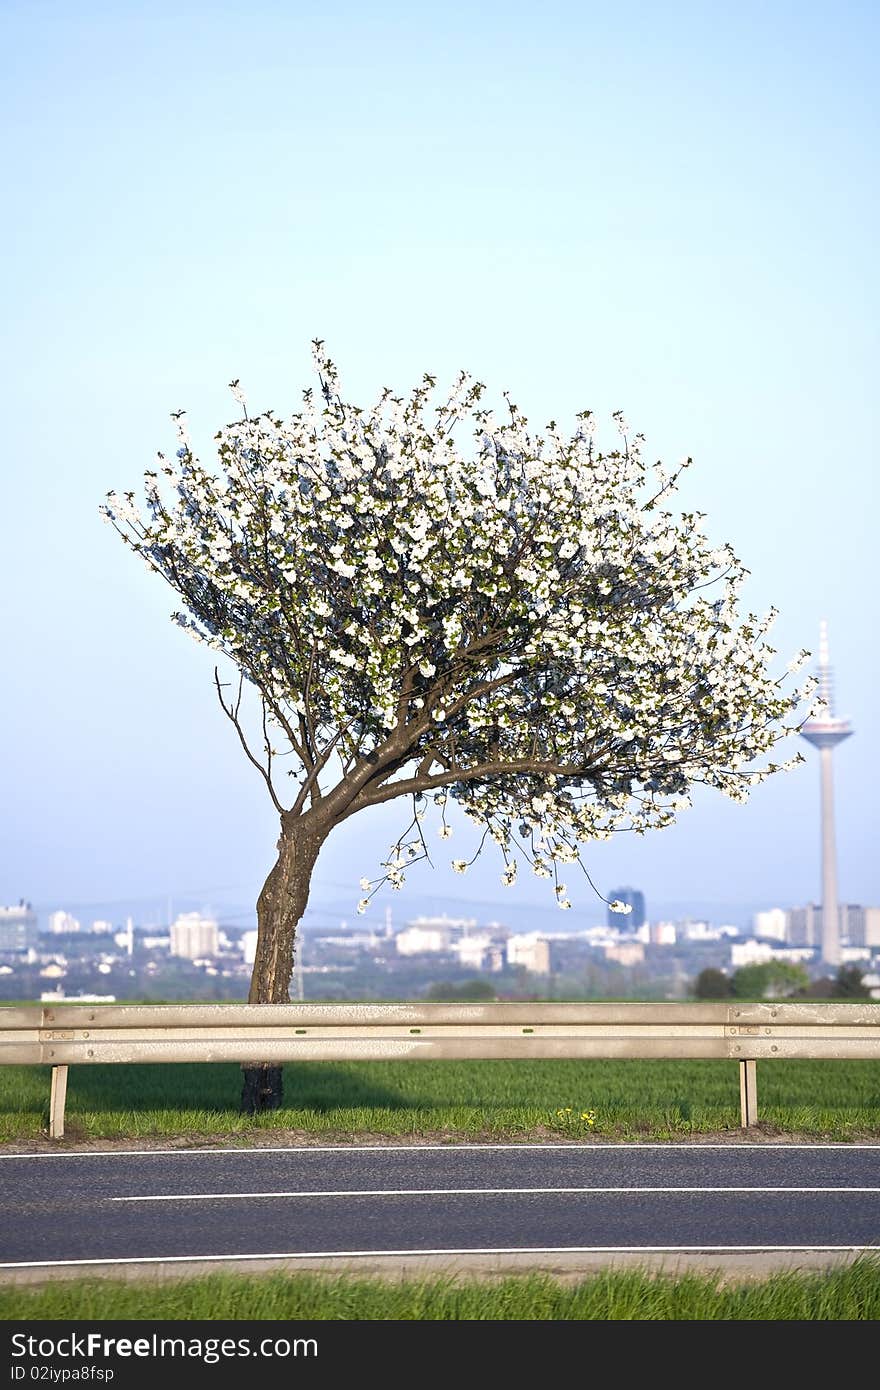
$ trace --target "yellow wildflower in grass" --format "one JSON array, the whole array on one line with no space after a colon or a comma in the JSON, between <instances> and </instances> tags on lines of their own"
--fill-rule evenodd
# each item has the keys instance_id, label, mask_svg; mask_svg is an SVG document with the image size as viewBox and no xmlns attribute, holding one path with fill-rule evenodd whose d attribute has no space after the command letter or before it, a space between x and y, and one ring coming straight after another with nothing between
<instances>
[{"instance_id":1,"label":"yellow wildflower in grass","mask_svg":"<svg viewBox=\"0 0 880 1390\"><path fill-rule=\"evenodd\" d=\"M555 1113L560 1126L565 1129L581 1131L584 1126L591 1129L595 1126L597 1119L597 1112L591 1109L574 1111L572 1106L558 1108Z\"/></svg>"}]
</instances>

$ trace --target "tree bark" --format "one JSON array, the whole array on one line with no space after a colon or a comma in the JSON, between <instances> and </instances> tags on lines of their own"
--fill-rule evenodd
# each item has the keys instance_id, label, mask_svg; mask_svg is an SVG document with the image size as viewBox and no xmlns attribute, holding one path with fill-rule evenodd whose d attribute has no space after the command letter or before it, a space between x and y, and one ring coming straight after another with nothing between
<instances>
[{"instance_id":1,"label":"tree bark","mask_svg":"<svg viewBox=\"0 0 880 1390\"><path fill-rule=\"evenodd\" d=\"M248 1004L281 1004L289 1002L289 985L293 967L296 930L307 904L312 873L327 832L310 823L308 815L290 818L283 814L281 834L277 843L278 857L266 880L257 902L258 938ZM251 1063L242 1065L243 1081L240 1110L249 1114L280 1108L283 1093L281 1066L269 1063Z\"/></svg>"}]
</instances>

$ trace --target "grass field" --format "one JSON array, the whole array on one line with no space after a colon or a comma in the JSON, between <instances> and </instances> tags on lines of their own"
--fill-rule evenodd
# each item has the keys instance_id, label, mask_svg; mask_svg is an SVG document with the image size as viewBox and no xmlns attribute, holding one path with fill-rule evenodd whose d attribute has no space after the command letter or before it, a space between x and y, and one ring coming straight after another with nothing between
<instances>
[{"instance_id":1,"label":"grass field","mask_svg":"<svg viewBox=\"0 0 880 1390\"><path fill-rule=\"evenodd\" d=\"M347 1276L291 1275L210 1275L158 1285L100 1281L49 1284L39 1289L0 1288L0 1320L88 1320L92 1319L173 1320L340 1320L520 1320L875 1320L880 1318L880 1262L865 1257L848 1266L817 1274L783 1273L760 1281L721 1285L713 1275L651 1276L646 1272L609 1270L572 1284L533 1274L486 1281L450 1279L384 1281Z\"/></svg>"},{"instance_id":2,"label":"grass field","mask_svg":"<svg viewBox=\"0 0 880 1390\"><path fill-rule=\"evenodd\" d=\"M74 1067L70 1069L65 1141L172 1136L184 1137L251 1136L270 1130L295 1131L328 1139L372 1136L437 1136L506 1139L534 1137L677 1138L739 1129L738 1064L734 1061L533 1061L307 1063L285 1068L285 1107L255 1119L239 1115L240 1069L234 1064L122 1065ZM757 1064L760 1127L764 1132L848 1140L880 1138L880 1062L785 1060ZM37 1140L47 1129L50 1071L47 1067L0 1067L0 1142Z\"/></svg>"}]
</instances>

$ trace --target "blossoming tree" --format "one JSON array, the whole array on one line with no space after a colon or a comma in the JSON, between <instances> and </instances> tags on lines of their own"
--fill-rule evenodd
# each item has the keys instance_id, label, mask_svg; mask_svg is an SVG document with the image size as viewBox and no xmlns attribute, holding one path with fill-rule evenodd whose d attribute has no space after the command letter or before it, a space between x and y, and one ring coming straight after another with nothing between
<instances>
[{"instance_id":1,"label":"blossoming tree","mask_svg":"<svg viewBox=\"0 0 880 1390\"><path fill-rule=\"evenodd\" d=\"M295 938L319 852L335 826L372 806L405 797L412 815L377 877L361 879L361 912L381 885L401 886L407 866L428 856L425 815L433 802L441 840L452 834L446 815L450 798L479 829L500 849L503 883L511 885L523 865L552 882L560 908L572 905L559 866L581 864L580 845L619 832L668 826L701 782L743 801L751 786L782 766L764 758L796 725L796 711L809 686L791 691L769 670L774 651L764 639L772 619L739 614L737 596L745 572L728 544L713 549L701 530L702 513L674 514L666 507L681 469L648 464L620 414L615 448L600 450L589 410L566 437L553 421L538 435L508 396L501 418L483 405L484 387L462 372L449 396L432 405L436 382L429 375L405 398L386 390L369 410L342 401L335 366L315 342L319 391L305 390L302 409L285 422L270 411L251 419L237 382L231 383L243 417L216 434L218 465L208 469L195 457L181 411L177 454L146 474L146 513L136 509L133 492L110 493L103 510L126 541L181 597L176 621L236 666L240 684L230 696L215 667L216 692L251 761L259 769L281 822L276 859L257 901L258 939L249 1002L287 1002ZM247 1110L271 1107L281 1099L279 1067L246 1067L242 1105ZM244 683L257 691L260 715L256 741L240 713ZM279 779L279 758L293 755L295 768ZM463 873L476 856L451 861Z\"/></svg>"}]
</instances>

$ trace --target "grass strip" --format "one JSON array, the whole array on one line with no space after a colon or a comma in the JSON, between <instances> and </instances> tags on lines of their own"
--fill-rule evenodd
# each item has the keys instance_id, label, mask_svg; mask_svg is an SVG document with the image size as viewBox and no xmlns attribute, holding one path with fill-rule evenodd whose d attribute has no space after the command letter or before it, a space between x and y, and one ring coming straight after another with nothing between
<instances>
[{"instance_id":1,"label":"grass strip","mask_svg":"<svg viewBox=\"0 0 880 1390\"><path fill-rule=\"evenodd\" d=\"M822 1272L783 1272L759 1280L722 1283L717 1275L691 1273L679 1276L610 1269L571 1284L546 1275L513 1276L488 1280L460 1277L391 1280L310 1274L234 1275L214 1274L155 1285L102 1280L51 1283L36 1289L16 1287L0 1288L0 1320L117 1320L603 1320L875 1320L880 1318L880 1259L862 1256L850 1264Z\"/></svg>"},{"instance_id":2,"label":"grass strip","mask_svg":"<svg viewBox=\"0 0 880 1390\"><path fill-rule=\"evenodd\" d=\"M588 1137L660 1139L740 1130L738 1068L736 1061L586 1061L541 1059L533 1061L306 1063L286 1067L284 1107L255 1119L238 1113L241 1072L235 1064L97 1065L70 1068L66 1134L71 1139L112 1139L169 1136L251 1136L267 1130L292 1131L332 1139L341 1137L446 1135L461 1138ZM847 1141L880 1137L880 1062L816 1060L762 1061L758 1067L759 1118L765 1131ZM24 1142L45 1135L48 1117L49 1067L0 1067L0 1142Z\"/></svg>"}]
</instances>

